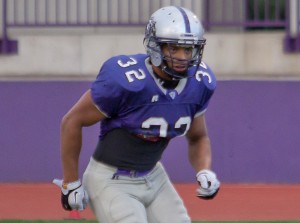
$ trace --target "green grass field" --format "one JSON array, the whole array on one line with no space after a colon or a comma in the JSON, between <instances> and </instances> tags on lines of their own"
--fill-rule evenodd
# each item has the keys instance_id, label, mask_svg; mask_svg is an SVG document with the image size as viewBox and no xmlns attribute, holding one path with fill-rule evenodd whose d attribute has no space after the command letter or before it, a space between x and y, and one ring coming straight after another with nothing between
<instances>
[{"instance_id":1,"label":"green grass field","mask_svg":"<svg viewBox=\"0 0 300 223\"><path fill-rule=\"evenodd\" d=\"M0 223L77 223L81 222L90 223L98 223L97 221L85 220L60 220L62 221L56 220L57 221L51 220L11 220L0 220ZM197 221L193 221L193 223L300 223L300 221Z\"/></svg>"}]
</instances>

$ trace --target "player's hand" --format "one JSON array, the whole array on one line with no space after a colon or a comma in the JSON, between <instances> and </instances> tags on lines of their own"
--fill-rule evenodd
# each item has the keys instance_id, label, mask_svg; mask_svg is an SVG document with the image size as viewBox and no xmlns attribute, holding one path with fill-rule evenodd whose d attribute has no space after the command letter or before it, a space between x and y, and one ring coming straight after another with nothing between
<instances>
[{"instance_id":1,"label":"player's hand","mask_svg":"<svg viewBox=\"0 0 300 223\"><path fill-rule=\"evenodd\" d=\"M217 178L215 173L213 171L206 169L199 171L196 176L199 184L199 188L197 190L197 195L199 198L206 199L213 199L217 194L219 190L220 184L220 183Z\"/></svg>"},{"instance_id":2,"label":"player's hand","mask_svg":"<svg viewBox=\"0 0 300 223\"><path fill-rule=\"evenodd\" d=\"M88 195L82 184L80 180L75 181L67 184L63 183L63 180L59 179L54 179L53 182L55 184L61 188L61 200L62 206L64 209L69 211L74 210L78 210L82 211L83 210L87 207L88 201Z\"/></svg>"}]
</instances>

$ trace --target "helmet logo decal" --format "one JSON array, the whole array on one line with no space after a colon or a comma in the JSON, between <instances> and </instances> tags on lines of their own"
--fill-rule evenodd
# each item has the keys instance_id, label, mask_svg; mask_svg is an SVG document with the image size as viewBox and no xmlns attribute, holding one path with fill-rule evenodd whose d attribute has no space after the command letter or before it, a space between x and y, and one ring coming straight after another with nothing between
<instances>
[{"instance_id":1,"label":"helmet logo decal","mask_svg":"<svg viewBox=\"0 0 300 223\"><path fill-rule=\"evenodd\" d=\"M148 36L152 34L154 36L156 36L155 22L156 23L153 19L152 17L149 21L149 23L147 25L145 33L145 36Z\"/></svg>"}]
</instances>

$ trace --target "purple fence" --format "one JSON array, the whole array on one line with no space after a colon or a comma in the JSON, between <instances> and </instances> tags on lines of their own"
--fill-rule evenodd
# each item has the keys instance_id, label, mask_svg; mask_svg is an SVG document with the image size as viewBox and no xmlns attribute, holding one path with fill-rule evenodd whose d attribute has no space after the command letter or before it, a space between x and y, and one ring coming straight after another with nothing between
<instances>
[{"instance_id":1,"label":"purple fence","mask_svg":"<svg viewBox=\"0 0 300 223\"><path fill-rule=\"evenodd\" d=\"M7 30L11 28L26 27L57 27L92 26L96 27L105 26L144 26L148 20L149 16L157 9L163 6L170 5L179 5L191 9L198 14L207 30L220 29L223 31L238 30L267 29L285 29L287 34L285 42L287 51L300 51L300 34L299 30L300 22L299 10L300 6L300 0L228 0L224 1L212 0L150 0L146 1L128 0L109 1L109 0L49 0L40 1L36 0L26 0L22 1L14 0L3 0L2 6L3 12L3 35L0 44L0 53L14 53L17 49L16 42L9 40ZM293 24L293 33L291 33L291 24ZM291 10L293 12L291 17Z\"/></svg>"}]
</instances>

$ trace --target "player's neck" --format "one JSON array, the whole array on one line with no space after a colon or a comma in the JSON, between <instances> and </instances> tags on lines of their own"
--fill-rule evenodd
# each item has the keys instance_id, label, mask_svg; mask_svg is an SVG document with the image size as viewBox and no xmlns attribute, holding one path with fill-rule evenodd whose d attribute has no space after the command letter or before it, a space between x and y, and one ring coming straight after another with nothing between
<instances>
[{"instance_id":1,"label":"player's neck","mask_svg":"<svg viewBox=\"0 0 300 223\"><path fill-rule=\"evenodd\" d=\"M153 71L156 76L165 81L172 81L172 78L165 73L164 73L160 67L157 67L152 65Z\"/></svg>"},{"instance_id":2,"label":"player's neck","mask_svg":"<svg viewBox=\"0 0 300 223\"><path fill-rule=\"evenodd\" d=\"M158 67L152 66L153 68L153 72L155 76L159 79L160 79L160 82L163 87L167 89L172 89L176 88L179 82L179 80L171 80L173 79L166 74Z\"/></svg>"}]
</instances>

